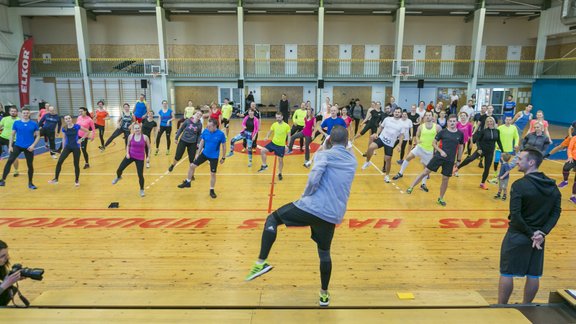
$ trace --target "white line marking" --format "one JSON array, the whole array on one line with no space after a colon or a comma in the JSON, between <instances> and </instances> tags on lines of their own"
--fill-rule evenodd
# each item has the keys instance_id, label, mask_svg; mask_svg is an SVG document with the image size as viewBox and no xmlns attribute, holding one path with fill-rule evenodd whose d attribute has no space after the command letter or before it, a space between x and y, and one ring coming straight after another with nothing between
<instances>
[{"instance_id":1,"label":"white line marking","mask_svg":"<svg viewBox=\"0 0 576 324\"><path fill-rule=\"evenodd\" d=\"M384 173L371 161L370 160L371 165L381 174L379 175L384 175ZM364 153L358 149L354 144L351 145L362 155Z\"/></svg>"}]
</instances>

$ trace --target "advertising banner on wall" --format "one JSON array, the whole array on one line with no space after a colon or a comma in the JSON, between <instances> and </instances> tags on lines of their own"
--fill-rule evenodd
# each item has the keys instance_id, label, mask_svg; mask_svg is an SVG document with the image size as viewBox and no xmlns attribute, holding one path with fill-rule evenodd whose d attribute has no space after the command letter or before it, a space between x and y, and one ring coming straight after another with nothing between
<instances>
[{"instance_id":1,"label":"advertising banner on wall","mask_svg":"<svg viewBox=\"0 0 576 324\"><path fill-rule=\"evenodd\" d=\"M31 65L33 42L33 38L28 38L30 39L25 40L21 48L18 61L18 83L20 102L20 106L23 107L29 104L30 94L29 96L30 82Z\"/></svg>"}]
</instances>

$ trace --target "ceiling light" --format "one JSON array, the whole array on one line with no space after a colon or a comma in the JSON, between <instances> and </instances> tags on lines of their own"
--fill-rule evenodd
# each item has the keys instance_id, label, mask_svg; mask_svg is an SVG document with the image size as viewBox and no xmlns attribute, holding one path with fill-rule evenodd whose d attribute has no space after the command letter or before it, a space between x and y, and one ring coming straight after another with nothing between
<instances>
[{"instance_id":1,"label":"ceiling light","mask_svg":"<svg viewBox=\"0 0 576 324\"><path fill-rule=\"evenodd\" d=\"M514 14L519 15L533 15L537 13L535 12L517 12Z\"/></svg>"},{"instance_id":2,"label":"ceiling light","mask_svg":"<svg viewBox=\"0 0 576 324\"><path fill-rule=\"evenodd\" d=\"M501 12L490 11L486 11L486 15L499 15L500 13Z\"/></svg>"},{"instance_id":3,"label":"ceiling light","mask_svg":"<svg viewBox=\"0 0 576 324\"><path fill-rule=\"evenodd\" d=\"M332 10L330 11L326 11L327 14L340 14L344 13L344 11Z\"/></svg>"},{"instance_id":4,"label":"ceiling light","mask_svg":"<svg viewBox=\"0 0 576 324\"><path fill-rule=\"evenodd\" d=\"M156 13L156 10L138 10L139 13Z\"/></svg>"},{"instance_id":5,"label":"ceiling light","mask_svg":"<svg viewBox=\"0 0 576 324\"><path fill-rule=\"evenodd\" d=\"M234 10L219 10L216 12L221 13L236 13L236 11Z\"/></svg>"},{"instance_id":6,"label":"ceiling light","mask_svg":"<svg viewBox=\"0 0 576 324\"><path fill-rule=\"evenodd\" d=\"M390 11L374 11L371 13L376 14L389 14L392 12Z\"/></svg>"},{"instance_id":7,"label":"ceiling light","mask_svg":"<svg viewBox=\"0 0 576 324\"><path fill-rule=\"evenodd\" d=\"M302 10L298 10L294 12L299 13L303 13L301 14L308 13L306 14L314 13L314 11Z\"/></svg>"},{"instance_id":8,"label":"ceiling light","mask_svg":"<svg viewBox=\"0 0 576 324\"><path fill-rule=\"evenodd\" d=\"M109 10L92 10L93 13L110 13L113 11Z\"/></svg>"},{"instance_id":9,"label":"ceiling light","mask_svg":"<svg viewBox=\"0 0 576 324\"><path fill-rule=\"evenodd\" d=\"M422 14L422 11L406 11L406 14Z\"/></svg>"},{"instance_id":10,"label":"ceiling light","mask_svg":"<svg viewBox=\"0 0 576 324\"><path fill-rule=\"evenodd\" d=\"M170 10L171 13L188 13L191 11L189 10Z\"/></svg>"},{"instance_id":11,"label":"ceiling light","mask_svg":"<svg viewBox=\"0 0 576 324\"><path fill-rule=\"evenodd\" d=\"M453 11L449 13L452 15L466 15L469 13L465 11Z\"/></svg>"},{"instance_id":12,"label":"ceiling light","mask_svg":"<svg viewBox=\"0 0 576 324\"><path fill-rule=\"evenodd\" d=\"M248 10L248 13L266 13L266 11L264 10Z\"/></svg>"}]
</instances>

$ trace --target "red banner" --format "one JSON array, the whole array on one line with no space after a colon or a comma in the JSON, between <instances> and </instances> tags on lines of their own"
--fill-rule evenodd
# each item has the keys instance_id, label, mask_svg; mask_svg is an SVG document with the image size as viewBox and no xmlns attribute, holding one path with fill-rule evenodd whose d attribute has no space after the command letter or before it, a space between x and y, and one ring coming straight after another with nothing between
<instances>
[{"instance_id":1,"label":"red banner","mask_svg":"<svg viewBox=\"0 0 576 324\"><path fill-rule=\"evenodd\" d=\"M29 38L23 42L19 56L18 65L18 83L19 87L20 107L23 107L29 104L29 92L31 63L32 55L33 39Z\"/></svg>"}]
</instances>

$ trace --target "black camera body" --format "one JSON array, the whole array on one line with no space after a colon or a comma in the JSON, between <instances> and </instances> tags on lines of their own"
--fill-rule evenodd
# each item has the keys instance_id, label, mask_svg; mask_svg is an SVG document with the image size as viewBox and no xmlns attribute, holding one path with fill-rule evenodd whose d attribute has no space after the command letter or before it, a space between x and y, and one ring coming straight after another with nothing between
<instances>
[{"instance_id":1,"label":"black camera body","mask_svg":"<svg viewBox=\"0 0 576 324\"><path fill-rule=\"evenodd\" d=\"M10 274L12 274L18 271L20 271L20 273L21 277L25 278L29 278L33 280L37 280L40 281L43 279L44 269L38 268L23 268L21 264L14 264L11 269Z\"/></svg>"}]
</instances>

